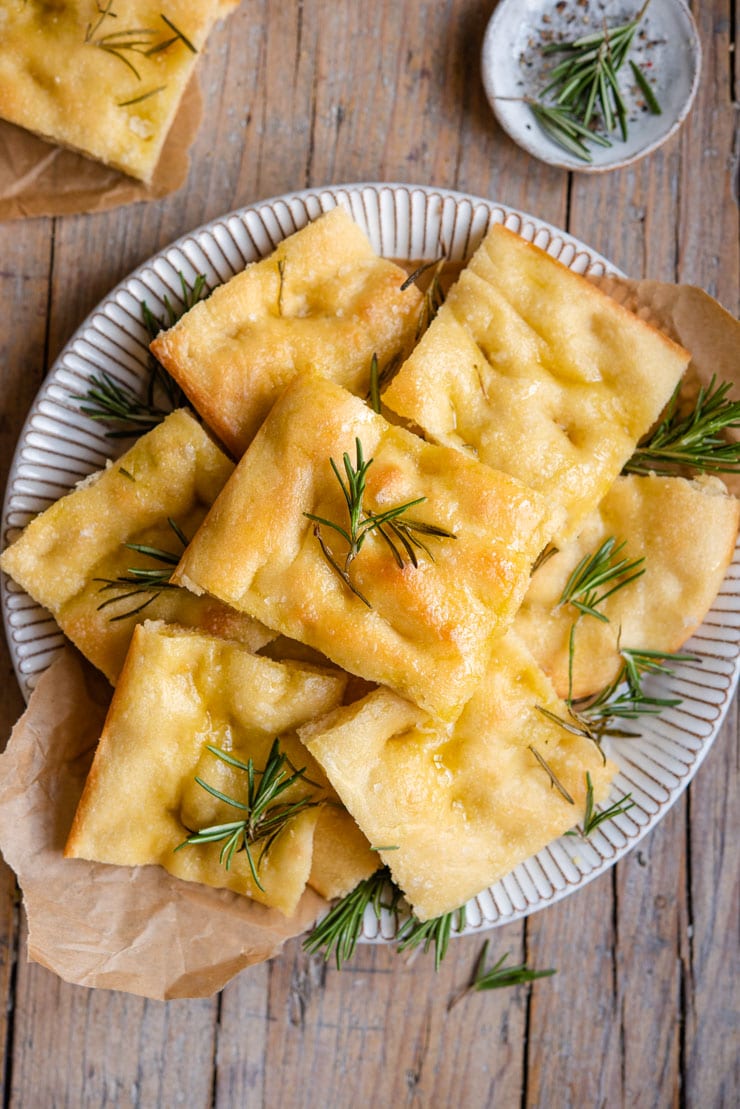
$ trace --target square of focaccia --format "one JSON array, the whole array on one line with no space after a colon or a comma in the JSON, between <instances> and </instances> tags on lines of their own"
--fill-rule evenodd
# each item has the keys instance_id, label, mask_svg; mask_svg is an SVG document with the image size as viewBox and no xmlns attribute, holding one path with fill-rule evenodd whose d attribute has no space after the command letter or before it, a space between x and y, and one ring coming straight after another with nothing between
<instances>
[{"instance_id":1,"label":"square of focaccia","mask_svg":"<svg viewBox=\"0 0 740 1109\"><path fill-rule=\"evenodd\" d=\"M36 133L43 138L78 151L149 183L166 137L195 64L214 22L235 5L218 0L203 0L195 5L189 0L136 0L96 2L92 0L11 0L0 8L0 117Z\"/></svg>"},{"instance_id":2,"label":"square of focaccia","mask_svg":"<svg viewBox=\"0 0 740 1109\"><path fill-rule=\"evenodd\" d=\"M120 577L130 579L130 569L163 569L162 562L128 548L124 544L144 545L170 553L176 560L184 547L168 521L170 517L187 538L194 534L234 467L190 413L179 409L143 437L117 461L76 488L35 518L0 558L0 567L53 615L64 632L93 664L114 683L121 669L136 621L151 618L172 621L240 640L256 650L273 636L267 629L215 599L172 587L136 593L137 584L106 586Z\"/></svg>"},{"instance_id":3,"label":"square of focaccia","mask_svg":"<svg viewBox=\"0 0 740 1109\"><path fill-rule=\"evenodd\" d=\"M293 768L306 769L307 781L298 781L280 797L286 803L305 797L321 801L326 792L315 785L317 768L292 730L340 703L346 679L340 673L260 658L241 645L148 621L136 629L65 849L65 855L127 866L157 864L182 879L234 890L291 915L310 877L318 806L305 809L292 818L263 857L258 872L263 891L254 883L245 852L236 853L228 870L219 860L220 844L194 844L175 850L195 830L242 818L242 811L215 798L195 781L196 776L224 794L244 803L247 796L247 773L221 761L205 748L211 745L246 763L251 758L256 773L263 769L276 736ZM259 840L252 855L259 857Z\"/></svg>"},{"instance_id":4,"label":"square of focaccia","mask_svg":"<svg viewBox=\"0 0 740 1109\"><path fill-rule=\"evenodd\" d=\"M564 729L537 710L539 705L567 720L568 712L522 642L511 632L497 640L488 671L452 728L436 725L417 708L388 690L380 689L354 705L340 708L298 731L302 740L320 763L350 813L373 845L390 849L378 852L421 921L452 911L583 819L589 772L596 802L604 800L617 767L603 760L594 743ZM556 787L534 751L545 761L561 788Z\"/></svg>"},{"instance_id":5,"label":"square of focaccia","mask_svg":"<svg viewBox=\"0 0 740 1109\"><path fill-rule=\"evenodd\" d=\"M311 370L364 397L368 391L372 355L376 354L381 367L394 356L404 352L413 340L421 298L414 284L401 292L407 274L394 264L378 257L360 227L340 208L335 208L283 241L269 258L252 264L197 305L152 343L152 350L185 391L197 410L236 458L243 453L283 388L299 371Z\"/></svg>"},{"instance_id":6,"label":"square of focaccia","mask_svg":"<svg viewBox=\"0 0 740 1109\"><path fill-rule=\"evenodd\" d=\"M443 719L456 718L485 669L492 639L511 622L527 586L534 558L548 537L548 517L542 498L522 484L448 448L432 445L388 422L360 400L328 380L304 374L293 381L276 404L180 562L173 579L197 591L204 590L288 636L316 648L339 666L365 679L387 685ZM424 537L432 557L420 551L416 567L406 558L400 567L382 536L370 531L348 574L364 600L351 590L325 557L316 530L335 561L344 564L349 544L329 527L315 524L306 513L349 527L347 505L330 461L341 467L345 451L354 464L358 437L368 465L363 510L374 514L422 497L409 513L416 522L445 529L455 538Z\"/></svg>"},{"instance_id":7,"label":"square of focaccia","mask_svg":"<svg viewBox=\"0 0 740 1109\"><path fill-rule=\"evenodd\" d=\"M610 621L606 623L585 615L580 619L574 641L573 696L582 697L601 690L617 676L621 663L619 647L676 652L702 622L717 594L734 551L738 525L738 504L718 478L700 478L691 482L679 477L620 476L596 510L589 515L578 538L565 545L535 572L514 626L563 697L568 694L569 636L579 612L570 605L557 606L569 576L582 559L595 553L610 536L626 544L619 558L644 559L644 574L607 598L598 609Z\"/></svg>"},{"instance_id":8,"label":"square of focaccia","mask_svg":"<svg viewBox=\"0 0 740 1109\"><path fill-rule=\"evenodd\" d=\"M390 409L422 428L433 440L465 451L493 467L511 474L544 494L561 513L556 542L578 533L582 519L597 505L671 395L689 361L688 353L543 251L502 226L495 224L452 289L433 323L382 397Z\"/></svg>"}]
</instances>

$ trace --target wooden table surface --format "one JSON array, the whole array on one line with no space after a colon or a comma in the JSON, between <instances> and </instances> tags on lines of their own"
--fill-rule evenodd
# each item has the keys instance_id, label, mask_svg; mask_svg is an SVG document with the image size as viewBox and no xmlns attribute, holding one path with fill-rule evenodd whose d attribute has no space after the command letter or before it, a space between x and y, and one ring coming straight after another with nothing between
<instances>
[{"instance_id":1,"label":"wooden table surface","mask_svg":"<svg viewBox=\"0 0 740 1109\"><path fill-rule=\"evenodd\" d=\"M493 952L558 970L558 976L516 989L472 996L448 1014L448 1000L467 980L482 940L472 936L454 941L438 974L429 955L407 961L388 948L362 947L341 973L289 942L279 958L245 972L213 999L163 1003L71 986L26 960L24 919L11 873L3 866L0 881L0 966L7 1003L0 1039L5 1045L5 1103L15 1106L357 1106L363 1103L426 1106L729 1106L738 1103L737 1020L733 1025L737 911L737 715L734 710L696 779L652 834L612 870L560 904L490 934ZM576 234L632 275L699 284L738 313L738 174L733 95L736 5L729 0L692 2L703 44L704 68L697 100L687 124L665 147L631 168L604 175L573 175L535 162L511 143L494 122L479 79L478 55L492 0L374 0L298 0L294 3L248 0L215 32L199 67L206 107L186 187L166 199L98 214L0 224L0 376L0 473L3 485L19 431L36 390L66 341L99 299L135 266L182 233L233 207L306 186L369 180L403 181L456 188L518 206ZM3 645L0 710L6 734L23 706Z\"/></svg>"}]
</instances>

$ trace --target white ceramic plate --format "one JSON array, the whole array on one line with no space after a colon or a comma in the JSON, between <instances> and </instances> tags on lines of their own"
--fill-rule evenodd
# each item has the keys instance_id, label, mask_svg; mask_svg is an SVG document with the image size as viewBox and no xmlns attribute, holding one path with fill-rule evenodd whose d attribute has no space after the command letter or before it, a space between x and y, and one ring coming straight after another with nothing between
<instances>
[{"instance_id":1,"label":"white ceramic plate","mask_svg":"<svg viewBox=\"0 0 740 1109\"><path fill-rule=\"evenodd\" d=\"M553 165L574 171L597 173L626 166L653 151L674 134L688 114L698 86L701 67L701 47L693 18L684 0L651 0L629 53L645 73L661 107L661 115L649 113L627 63L620 72L619 80L628 110L628 139L622 142L615 131L611 148L588 144L594 160L589 164L567 151L545 133L522 98L538 99L548 80L547 74L563 55L543 56L541 46L550 41L571 41L583 33L600 29L605 19L611 28L635 18L642 0L569 0L564 4L551 0L501 0L487 26L482 49L482 80L493 111L511 138L534 157Z\"/></svg>"},{"instance_id":2,"label":"white ceramic plate","mask_svg":"<svg viewBox=\"0 0 740 1109\"><path fill-rule=\"evenodd\" d=\"M147 337L141 318L141 301L146 300L155 314L162 314L164 296L177 302L181 271L190 282L202 272L212 287L225 281L251 261L271 252L280 240L337 203L345 207L368 234L376 250L389 257L413 260L438 257L441 244L452 259L468 258L493 222L503 222L579 273L617 272L605 259L573 237L540 220L493 202L440 189L401 185L357 185L294 193L242 209L187 235L139 268L99 304L66 346L34 402L20 438L11 469L2 520L3 546L12 541L29 520L126 445L106 436L102 427L80 413L75 396L85 392L90 375L103 371L131 387L141 386L147 372ZM467 931L483 929L522 917L569 894L608 868L656 824L690 781L717 734L735 688L740 666L740 556L738 552L711 614L685 648L702 662L680 665L672 679L656 684L662 695L684 698L681 706L644 725L639 739L612 741L608 751L621 768L613 789L613 800L630 792L636 807L604 825L586 842L563 836L467 905ZM5 577L1 596L6 632L18 680L26 697L64 640L51 616ZM378 923L369 909L365 923L365 939L393 939L397 923L389 914Z\"/></svg>"}]
</instances>

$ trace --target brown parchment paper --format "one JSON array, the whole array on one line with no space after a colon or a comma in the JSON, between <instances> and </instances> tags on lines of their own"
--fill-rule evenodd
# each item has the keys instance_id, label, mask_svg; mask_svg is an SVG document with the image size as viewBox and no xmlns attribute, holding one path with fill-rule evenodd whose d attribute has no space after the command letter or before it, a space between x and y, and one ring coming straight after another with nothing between
<instances>
[{"instance_id":1,"label":"brown parchment paper","mask_svg":"<svg viewBox=\"0 0 740 1109\"><path fill-rule=\"evenodd\" d=\"M0 119L0 220L98 212L134 202L161 198L178 190L188 177L189 151L198 129L202 114L202 98L195 74L189 82L166 140L151 185L146 185L122 173L73 151L51 144L8 122Z\"/></svg>"},{"instance_id":2,"label":"brown parchment paper","mask_svg":"<svg viewBox=\"0 0 740 1109\"><path fill-rule=\"evenodd\" d=\"M284 941L307 930L326 902L308 889L292 919L236 894L181 881L157 866L126 868L63 858L63 849L111 697L110 685L70 648L63 651L41 678L0 759L0 850L17 875L22 888L29 929L28 957L73 984L119 990L155 999L211 996L243 968L277 955Z\"/></svg>"}]
</instances>

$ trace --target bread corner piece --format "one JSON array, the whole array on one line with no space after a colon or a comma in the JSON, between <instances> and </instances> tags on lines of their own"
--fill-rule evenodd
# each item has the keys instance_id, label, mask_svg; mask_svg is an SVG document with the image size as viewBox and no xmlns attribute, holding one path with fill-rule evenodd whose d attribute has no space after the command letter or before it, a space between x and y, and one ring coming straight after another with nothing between
<instances>
[{"instance_id":1,"label":"bread corner piece","mask_svg":"<svg viewBox=\"0 0 740 1109\"><path fill-rule=\"evenodd\" d=\"M93 0L50 5L39 0L5 4L0 15L0 116L50 141L83 153L147 183L151 181L165 140L194 67L214 22L226 15L233 4L218 0L203 0L196 4L186 0L132 0L97 3Z\"/></svg>"},{"instance_id":2,"label":"bread corner piece","mask_svg":"<svg viewBox=\"0 0 740 1109\"><path fill-rule=\"evenodd\" d=\"M437 726L417 708L388 690L378 690L354 705L333 710L328 717L299 729L299 736L319 763L371 844L384 845L379 855L422 922L454 910L583 819L589 773L597 804L605 799L617 767L602 758L592 741L567 731L537 710L538 705L567 720L567 711L523 644L511 633L499 639L486 675L453 728ZM537 755L544 760L559 784L557 789Z\"/></svg>"},{"instance_id":3,"label":"bread corner piece","mask_svg":"<svg viewBox=\"0 0 740 1109\"><path fill-rule=\"evenodd\" d=\"M196 597L185 590L170 587L135 593L136 584L115 583L117 578L131 578L131 568L161 570L164 563L124 545L143 545L169 552L175 562L184 548L169 519L187 539L192 537L233 470L233 465L189 412L179 409L141 438L121 458L87 480L35 518L0 558L0 567L53 615L61 628L89 660L115 684L136 623L148 617L176 622L242 641L255 650L271 639L273 634L253 620L208 596Z\"/></svg>"},{"instance_id":4,"label":"bread corner piece","mask_svg":"<svg viewBox=\"0 0 740 1109\"><path fill-rule=\"evenodd\" d=\"M670 397L690 359L686 351L551 256L498 223L493 226L446 299L438 315L383 396L384 403L394 412L414 422L436 441L454 447L516 477L544 494L561 517L554 541L563 542L577 534L586 515L598 504Z\"/></svg>"},{"instance_id":5,"label":"bread corner piece","mask_svg":"<svg viewBox=\"0 0 740 1109\"><path fill-rule=\"evenodd\" d=\"M223 762L206 749L209 744L246 763L251 758L256 771L263 770L275 737L294 768L306 768L312 784L299 781L282 798L293 801L308 794L319 801L327 794L312 783L319 771L292 730L341 703L346 678L337 672L256 657L241 645L149 621L137 627L65 849L65 855L127 866L158 864L182 879L237 891L291 916L311 874L314 834L321 806L304 809L291 820L263 857L258 870L262 890L254 883L244 851L234 855L229 870L219 862L219 843L189 845L176 850L193 830L240 818L241 812L216 799L195 781L196 776L228 796L246 800L247 773ZM261 845L256 843L254 854L258 859Z\"/></svg>"},{"instance_id":6,"label":"bread corner piece","mask_svg":"<svg viewBox=\"0 0 740 1109\"><path fill-rule=\"evenodd\" d=\"M402 290L406 275L398 266L377 256L364 232L341 207L336 207L281 242L269 257L252 264L191 309L173 328L158 335L151 349L185 391L197 410L235 457L241 456L283 388L299 371L310 370L336 382L352 392L364 396L368 393L371 361L375 354L381 369L392 357L405 355L413 339L422 297L414 284Z\"/></svg>"},{"instance_id":7,"label":"bread corner piece","mask_svg":"<svg viewBox=\"0 0 740 1109\"><path fill-rule=\"evenodd\" d=\"M623 662L621 648L677 652L705 618L716 597L734 553L738 527L739 504L717 477L700 477L692 481L677 476L629 475L618 478L596 510L589 515L578 537L563 546L537 569L513 625L562 696L567 696L572 681L571 695L578 699L600 691L616 678ZM620 556L631 561L644 558L641 576L610 595L599 609L608 622L586 617L578 620L574 638L572 673L570 663L570 632L580 613L570 605L558 604L569 577L581 560L594 554L611 537L624 544Z\"/></svg>"},{"instance_id":8,"label":"bread corner piece","mask_svg":"<svg viewBox=\"0 0 740 1109\"><path fill-rule=\"evenodd\" d=\"M528 583L532 563L548 539L549 518L542 498L522 484L447 448L432 445L388 422L360 400L326 379L303 374L292 382L274 408L180 562L174 580L196 590L204 590L288 636L316 648L346 671L391 687L441 719L455 719L485 669L493 638L510 624ZM358 438L368 461L363 507L366 515L418 500L408 514L418 525L445 529L450 539L419 532L427 550L414 548L416 567L398 537L395 545L404 554L400 565L383 535L370 531L347 572L355 593L328 560L344 567L349 544L329 526L315 523L306 513L349 528L347 503L330 460L344 475L343 454L355 465Z\"/></svg>"}]
</instances>

